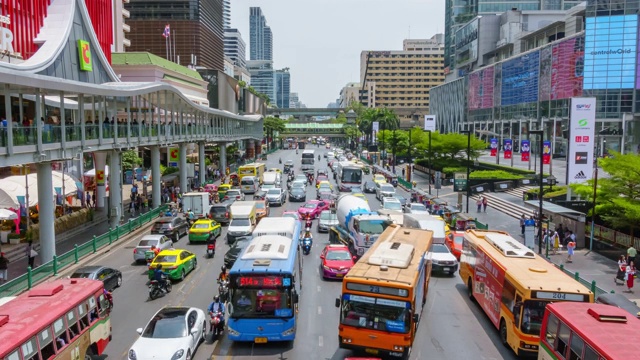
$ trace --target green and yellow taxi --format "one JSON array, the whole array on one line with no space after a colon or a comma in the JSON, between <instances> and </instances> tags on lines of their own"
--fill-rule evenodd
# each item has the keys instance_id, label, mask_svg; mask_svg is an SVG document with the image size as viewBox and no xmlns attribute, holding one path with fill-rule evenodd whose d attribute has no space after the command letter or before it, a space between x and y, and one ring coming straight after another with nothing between
<instances>
[{"instance_id":1,"label":"green and yellow taxi","mask_svg":"<svg viewBox=\"0 0 640 360\"><path fill-rule=\"evenodd\" d=\"M373 181L376 183L385 183L387 182L385 176L380 174L377 174L373 175Z\"/></svg>"},{"instance_id":2,"label":"green and yellow taxi","mask_svg":"<svg viewBox=\"0 0 640 360\"><path fill-rule=\"evenodd\" d=\"M230 184L224 183L226 184L220 184L222 185L218 186L218 193L220 200L222 200L226 194L228 190L232 188L232 185Z\"/></svg>"},{"instance_id":3,"label":"green and yellow taxi","mask_svg":"<svg viewBox=\"0 0 640 360\"><path fill-rule=\"evenodd\" d=\"M317 184L317 189L320 189L321 187L325 187L331 190L333 190L333 188L330 182L328 181L323 181L325 180L321 181Z\"/></svg>"},{"instance_id":4,"label":"green and yellow taxi","mask_svg":"<svg viewBox=\"0 0 640 360\"><path fill-rule=\"evenodd\" d=\"M283 174L282 173L282 169L278 168L271 168L267 171L271 172L275 172Z\"/></svg>"},{"instance_id":5,"label":"green and yellow taxi","mask_svg":"<svg viewBox=\"0 0 640 360\"><path fill-rule=\"evenodd\" d=\"M366 198L365 194L361 193L354 193L350 194L356 197L360 198L367 202L368 202L367 198Z\"/></svg>"},{"instance_id":6,"label":"green and yellow taxi","mask_svg":"<svg viewBox=\"0 0 640 360\"><path fill-rule=\"evenodd\" d=\"M153 279L154 269L161 263L163 272L168 274L169 279L174 280L183 280L187 274L196 268L197 264L197 259L195 254L189 251L181 249L168 249L160 252L154 259L149 268L148 274L149 279Z\"/></svg>"},{"instance_id":7,"label":"green and yellow taxi","mask_svg":"<svg viewBox=\"0 0 640 360\"><path fill-rule=\"evenodd\" d=\"M221 225L214 220L208 219L200 219L193 224L189 230L189 243L200 242L206 242L210 238L216 238L220 236L221 232Z\"/></svg>"}]
</instances>

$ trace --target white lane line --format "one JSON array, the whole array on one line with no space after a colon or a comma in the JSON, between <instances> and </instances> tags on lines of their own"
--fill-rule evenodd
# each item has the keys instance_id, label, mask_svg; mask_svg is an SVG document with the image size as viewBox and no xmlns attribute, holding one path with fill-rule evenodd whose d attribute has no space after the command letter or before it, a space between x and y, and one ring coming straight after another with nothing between
<instances>
[{"instance_id":1,"label":"white lane line","mask_svg":"<svg viewBox=\"0 0 640 360\"><path fill-rule=\"evenodd\" d=\"M317 291L320 292L321 292L321 286L317 286Z\"/></svg>"},{"instance_id":2,"label":"white lane line","mask_svg":"<svg viewBox=\"0 0 640 360\"><path fill-rule=\"evenodd\" d=\"M323 336L319 336L319 340L318 338L319 343L319 347L323 347Z\"/></svg>"},{"instance_id":3,"label":"white lane line","mask_svg":"<svg viewBox=\"0 0 640 360\"><path fill-rule=\"evenodd\" d=\"M322 307L320 306L318 306L318 310L317 311L318 315L321 315L322 313Z\"/></svg>"}]
</instances>

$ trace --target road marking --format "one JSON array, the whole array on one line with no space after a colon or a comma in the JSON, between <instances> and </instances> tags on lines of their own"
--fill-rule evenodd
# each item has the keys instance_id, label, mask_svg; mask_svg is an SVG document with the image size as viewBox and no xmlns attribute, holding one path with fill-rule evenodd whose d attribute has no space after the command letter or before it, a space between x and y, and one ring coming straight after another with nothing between
<instances>
[{"instance_id":1,"label":"road marking","mask_svg":"<svg viewBox=\"0 0 640 360\"><path fill-rule=\"evenodd\" d=\"M318 338L319 343L319 347L323 347L323 336L319 336L319 340Z\"/></svg>"},{"instance_id":2,"label":"road marking","mask_svg":"<svg viewBox=\"0 0 640 360\"><path fill-rule=\"evenodd\" d=\"M322 307L320 306L318 306L318 310L317 311L318 315L321 315L322 313Z\"/></svg>"},{"instance_id":3,"label":"road marking","mask_svg":"<svg viewBox=\"0 0 640 360\"><path fill-rule=\"evenodd\" d=\"M317 286L317 291L320 292L321 292L321 286Z\"/></svg>"}]
</instances>

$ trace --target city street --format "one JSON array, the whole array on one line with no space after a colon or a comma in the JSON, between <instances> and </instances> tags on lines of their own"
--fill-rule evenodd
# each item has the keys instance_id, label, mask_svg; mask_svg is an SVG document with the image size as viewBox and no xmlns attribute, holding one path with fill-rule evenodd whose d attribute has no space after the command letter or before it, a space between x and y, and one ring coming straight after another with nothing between
<instances>
[{"instance_id":1,"label":"city street","mask_svg":"<svg viewBox=\"0 0 640 360\"><path fill-rule=\"evenodd\" d=\"M118 268L123 274L123 286L114 291L115 306L112 315L113 339L106 351L110 359L126 359L128 350L137 337L136 329L145 326L150 317L160 308L167 305L186 305L206 309L217 291L216 279L228 246L224 241L226 231L225 227L217 243L216 256L212 259L205 258L205 245L189 245L185 237L173 246L192 251L198 255L198 267L181 283L175 283L171 293L153 301L148 301L147 280L147 267L133 264L132 251L138 239L117 248L95 262L107 266ZM350 351L338 349L338 311L333 302L340 294L342 283L322 280L319 275L320 251L328 242L328 234L318 234L314 223L314 240L312 253L303 258L302 290L296 340L292 343L272 343L268 344L234 343L225 338L214 342L207 341L200 346L193 359L342 359L352 355ZM500 343L498 332L477 305L469 300L464 286L458 277L440 277L436 275L432 278L424 317L420 324L412 359L436 358L441 359L515 359L514 354ZM300 171L300 155L296 155L294 150L282 150L268 156L267 168L278 167L278 158L294 160L296 174ZM297 210L303 203L287 203L282 207L271 207L271 216L279 216L284 210ZM366 194L373 211L380 206L373 194ZM315 199L315 186L307 188L307 199ZM327 168L326 158L316 163L316 169ZM409 199L409 194L398 188L399 192ZM328 150L313 148L321 154Z\"/></svg>"}]
</instances>

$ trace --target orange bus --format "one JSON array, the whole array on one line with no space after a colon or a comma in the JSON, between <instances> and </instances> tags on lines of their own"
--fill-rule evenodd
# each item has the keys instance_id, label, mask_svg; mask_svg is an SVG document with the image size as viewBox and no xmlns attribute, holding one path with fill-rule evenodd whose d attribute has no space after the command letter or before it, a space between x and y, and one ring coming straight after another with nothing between
<instances>
[{"instance_id":1,"label":"orange bus","mask_svg":"<svg viewBox=\"0 0 640 360\"><path fill-rule=\"evenodd\" d=\"M86 359L102 354L111 339L110 304L104 293L102 281L79 278L57 280L41 284L25 292L0 306L0 359L6 360L59 359Z\"/></svg>"},{"instance_id":2,"label":"orange bus","mask_svg":"<svg viewBox=\"0 0 640 360\"><path fill-rule=\"evenodd\" d=\"M336 305L340 310L339 335L339 347L358 351L363 350L368 354L383 355L405 359L409 358L423 307L426 301L431 269L431 264L426 255L432 241L433 231L403 228L396 225L390 225L344 277L341 298L336 299Z\"/></svg>"},{"instance_id":3,"label":"orange bus","mask_svg":"<svg viewBox=\"0 0 640 360\"><path fill-rule=\"evenodd\" d=\"M576 304L564 302L548 304L542 324L542 336L540 340L540 349L537 360L567 359L598 360L637 359L640 355L640 320L624 310L610 305L598 304Z\"/></svg>"},{"instance_id":4,"label":"orange bus","mask_svg":"<svg viewBox=\"0 0 640 360\"><path fill-rule=\"evenodd\" d=\"M561 301L582 302L594 302L594 294L584 286L505 232L473 229L465 231L459 273L468 290L470 298L477 301L499 332L502 343L513 350L518 355L537 355L539 342L540 330L546 304Z\"/></svg>"}]
</instances>

